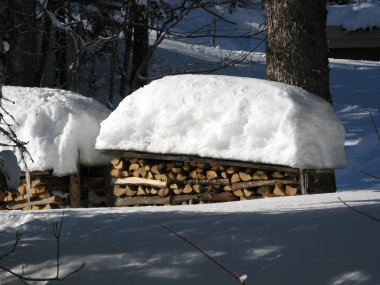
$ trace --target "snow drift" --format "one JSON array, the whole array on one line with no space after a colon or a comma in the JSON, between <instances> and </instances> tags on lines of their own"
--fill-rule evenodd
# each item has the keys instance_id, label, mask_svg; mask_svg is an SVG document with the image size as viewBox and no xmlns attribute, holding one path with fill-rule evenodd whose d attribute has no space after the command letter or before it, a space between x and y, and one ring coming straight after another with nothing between
<instances>
[{"instance_id":1,"label":"snow drift","mask_svg":"<svg viewBox=\"0 0 380 285\"><path fill-rule=\"evenodd\" d=\"M380 2L374 1L370 1L358 4L340 5L333 5L328 7L328 11L327 26L340 26L347 31L350 32L362 29L362 30L376 28L380 28Z\"/></svg>"},{"instance_id":2,"label":"snow drift","mask_svg":"<svg viewBox=\"0 0 380 285\"><path fill-rule=\"evenodd\" d=\"M104 163L105 159L94 150L95 140L100 128L99 123L109 115L109 111L103 106L94 100L68 91L43 88L30 88L6 86L2 89L4 98L13 101L14 103L2 100L3 107L15 118L18 125L14 124L10 117L6 116L7 122L12 122L15 132L20 140L28 142L27 147L34 161L28 161L28 170L36 171L53 169L54 175L64 175L77 172L78 153L80 164L89 165ZM7 138L0 136L0 142L7 142Z\"/></svg>"},{"instance_id":3,"label":"snow drift","mask_svg":"<svg viewBox=\"0 0 380 285\"><path fill-rule=\"evenodd\" d=\"M181 75L170 76L157 80L133 93L121 102L119 106L101 125L101 129L96 144L96 149L102 150L106 149L179 154L226 159L285 165L301 168L345 168L344 141L344 128L330 105L322 99L299 88L280 83L257 79L212 75Z\"/></svg>"}]
</instances>

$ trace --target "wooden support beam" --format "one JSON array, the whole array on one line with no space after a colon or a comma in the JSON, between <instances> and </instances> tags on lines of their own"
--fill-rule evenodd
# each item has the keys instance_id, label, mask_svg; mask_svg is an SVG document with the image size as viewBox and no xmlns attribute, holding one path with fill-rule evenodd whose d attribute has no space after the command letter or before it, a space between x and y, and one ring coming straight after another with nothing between
<instances>
[{"instance_id":1,"label":"wooden support beam","mask_svg":"<svg viewBox=\"0 0 380 285\"><path fill-rule=\"evenodd\" d=\"M165 197L151 196L117 198L115 206L119 207L126 206L151 205L176 205L191 201L196 203L201 202L222 202L235 201L239 199L230 192L223 192L221 193L209 193L199 194L177 195L169 196Z\"/></svg>"},{"instance_id":2,"label":"wooden support beam","mask_svg":"<svg viewBox=\"0 0 380 285\"><path fill-rule=\"evenodd\" d=\"M61 204L62 202L61 198L58 196L53 196L48 198L47 198L36 201L33 201L29 203L24 203L8 205L6 207L11 210L24 209L22 208L28 207L51 204Z\"/></svg>"},{"instance_id":3,"label":"wooden support beam","mask_svg":"<svg viewBox=\"0 0 380 285\"><path fill-rule=\"evenodd\" d=\"M79 156L79 151L78 154L78 158L77 169L77 173L75 174L70 175L69 189L70 195L70 206L73 208L78 208L82 207L81 202L81 198L80 175Z\"/></svg>"},{"instance_id":4,"label":"wooden support beam","mask_svg":"<svg viewBox=\"0 0 380 285\"><path fill-rule=\"evenodd\" d=\"M242 182L232 183L231 185L232 191L247 188L252 188L261 186L274 185L278 184L281 185L296 185L300 184L296 181L292 180L286 180L275 179L271 180L258 180L254 181Z\"/></svg>"}]
</instances>

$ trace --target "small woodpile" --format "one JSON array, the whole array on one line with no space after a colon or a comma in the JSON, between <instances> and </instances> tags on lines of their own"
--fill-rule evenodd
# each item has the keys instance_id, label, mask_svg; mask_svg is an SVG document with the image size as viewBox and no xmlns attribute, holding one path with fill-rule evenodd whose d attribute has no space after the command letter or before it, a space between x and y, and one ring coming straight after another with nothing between
<instances>
[{"instance_id":1,"label":"small woodpile","mask_svg":"<svg viewBox=\"0 0 380 285\"><path fill-rule=\"evenodd\" d=\"M266 197L283 196L301 194L299 173L280 170L259 169L261 167L252 167L230 166L219 163L192 160L188 161L168 161L148 159L130 159L116 158L111 161L112 167L110 174L112 178L110 182L113 188L113 193L116 199L115 206L165 205L193 204L255 199Z\"/></svg>"},{"instance_id":2,"label":"small woodpile","mask_svg":"<svg viewBox=\"0 0 380 285\"><path fill-rule=\"evenodd\" d=\"M78 173L60 177L52 175L52 171L41 171L29 172L30 178L30 187L29 202L28 199L26 173L21 171L20 184L16 195L9 192L5 195L0 191L0 208L12 210L32 210L53 209L70 206L75 208L80 207L91 207L108 206L107 201L107 185L105 175L104 167L85 167L81 166Z\"/></svg>"},{"instance_id":3,"label":"small woodpile","mask_svg":"<svg viewBox=\"0 0 380 285\"><path fill-rule=\"evenodd\" d=\"M18 188L17 195L12 195L9 191L7 196L0 197L0 202L4 202L6 205L6 209L17 210L15 209L26 210L35 210L59 208L59 205L68 204L66 197L68 196L69 190L69 176L63 177L52 176L50 171L39 171L35 172L30 172L30 195L29 193L30 203L28 203L27 184L26 173L22 171L20 184Z\"/></svg>"}]
</instances>

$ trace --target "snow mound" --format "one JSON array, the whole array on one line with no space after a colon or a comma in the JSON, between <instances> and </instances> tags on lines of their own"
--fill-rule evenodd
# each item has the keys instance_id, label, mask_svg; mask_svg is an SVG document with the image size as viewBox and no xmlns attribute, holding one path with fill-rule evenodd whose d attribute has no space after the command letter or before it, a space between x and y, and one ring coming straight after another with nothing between
<instances>
[{"instance_id":1,"label":"snow mound","mask_svg":"<svg viewBox=\"0 0 380 285\"><path fill-rule=\"evenodd\" d=\"M328 13L327 26L340 26L348 32L362 29L365 30L365 29L380 28L380 2L374 1L370 1L358 4L342 5L334 5L328 7Z\"/></svg>"},{"instance_id":2,"label":"snow mound","mask_svg":"<svg viewBox=\"0 0 380 285\"><path fill-rule=\"evenodd\" d=\"M330 105L322 99L299 88L275 82L250 78L210 75L181 75L164 77L138 90L123 100L118 107L101 125L101 130L96 142L96 150L123 150L170 154L196 155L206 157L285 165L301 168L342 168L346 166L344 150L344 128Z\"/></svg>"},{"instance_id":3,"label":"snow mound","mask_svg":"<svg viewBox=\"0 0 380 285\"><path fill-rule=\"evenodd\" d=\"M31 88L4 86L2 90L4 98L9 99L15 103L2 100L3 107L16 119L17 125L6 115L7 122L13 122L13 128L20 140L28 142L27 148L31 155L34 162L28 160L28 170L37 171L53 169L54 175L64 175L77 172L78 152L81 165L95 165L104 163L106 158L96 152L94 146L100 127L99 123L109 115L109 111L93 99L84 97L69 91L44 88ZM7 142L7 138L0 136L0 142Z\"/></svg>"},{"instance_id":4,"label":"snow mound","mask_svg":"<svg viewBox=\"0 0 380 285\"><path fill-rule=\"evenodd\" d=\"M3 173L7 184L8 188L13 190L17 190L20 183L20 168L18 164L17 159L15 155L12 151L8 150L2 150L4 151L0 151L0 172Z\"/></svg>"}]
</instances>

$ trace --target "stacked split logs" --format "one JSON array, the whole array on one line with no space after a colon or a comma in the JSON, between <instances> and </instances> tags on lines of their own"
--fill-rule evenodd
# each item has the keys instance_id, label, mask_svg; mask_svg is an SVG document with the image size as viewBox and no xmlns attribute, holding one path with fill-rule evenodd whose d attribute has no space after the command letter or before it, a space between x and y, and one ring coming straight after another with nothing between
<instances>
[{"instance_id":1,"label":"stacked split logs","mask_svg":"<svg viewBox=\"0 0 380 285\"><path fill-rule=\"evenodd\" d=\"M113 193L116 198L115 206L165 205L170 205L236 201L278 196L292 196L300 193L298 173L273 170L273 171L252 168L227 166L216 163L206 163L197 161L181 162L174 162L140 159L117 159L111 161L113 167L110 173Z\"/></svg>"},{"instance_id":2,"label":"stacked split logs","mask_svg":"<svg viewBox=\"0 0 380 285\"><path fill-rule=\"evenodd\" d=\"M49 171L41 171L39 172L30 172L30 190L29 197L30 201L28 204L27 182L26 175L23 171L21 174L21 180L18 188L17 195L14 195L9 192L6 196L0 196L0 202L6 203L6 209L12 209L35 210L57 208L59 204L64 203L64 199L62 199L69 190L68 179L67 177L60 177L52 176Z\"/></svg>"}]
</instances>

